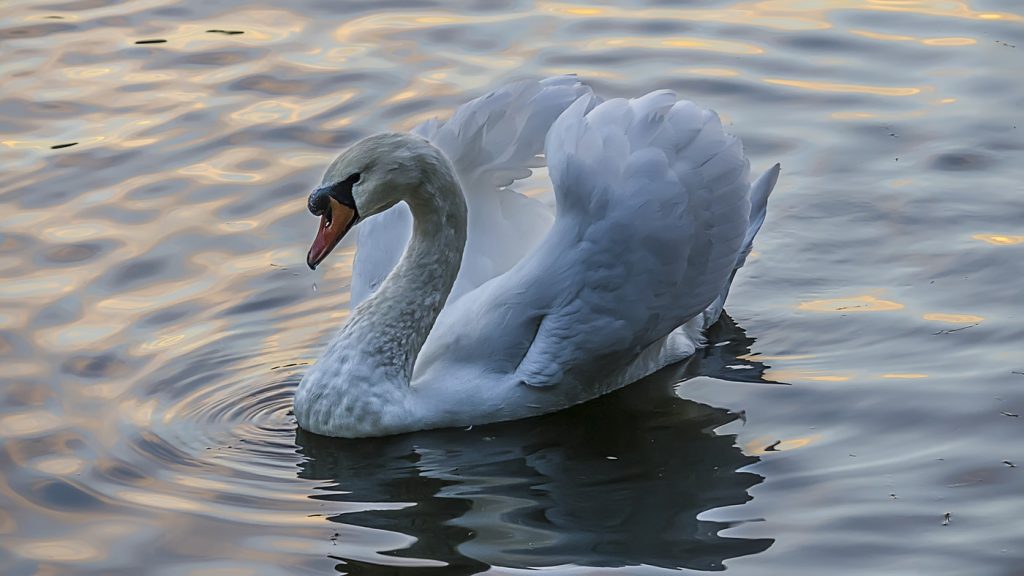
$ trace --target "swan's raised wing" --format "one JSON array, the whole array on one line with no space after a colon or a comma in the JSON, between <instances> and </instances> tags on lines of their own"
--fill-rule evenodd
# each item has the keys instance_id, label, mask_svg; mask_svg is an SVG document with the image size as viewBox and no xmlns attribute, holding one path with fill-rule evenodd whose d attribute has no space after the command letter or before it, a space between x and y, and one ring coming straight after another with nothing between
<instances>
[{"instance_id":1,"label":"swan's raised wing","mask_svg":"<svg viewBox=\"0 0 1024 576\"><path fill-rule=\"evenodd\" d=\"M606 390L581 391L580 386L616 385L609 375L634 361L642 351L705 310L724 290L738 259L750 219L748 164L738 139L725 133L716 114L663 90L632 100L611 100L596 106L591 96L581 97L558 118L547 136L546 153L557 200L557 216L551 230L534 252L509 272L490 281L443 311L417 361L416 370L428 383L484 361L486 372L509 375L516 382L564 396L569 404Z\"/></svg>"},{"instance_id":2,"label":"swan's raised wing","mask_svg":"<svg viewBox=\"0 0 1024 576\"><path fill-rule=\"evenodd\" d=\"M573 258L562 263L562 290L541 317L536 336L515 372L518 380L539 387L562 382L566 376L589 377L606 362L616 366L706 309L723 292L739 257L750 219L749 165L738 139L725 133L716 114L687 101L678 101L671 91L656 91L634 100L610 100L587 112L590 104L583 98L568 109L550 131L546 148L559 211L551 239L553 243L573 245Z\"/></svg>"},{"instance_id":3,"label":"swan's raised wing","mask_svg":"<svg viewBox=\"0 0 1024 576\"><path fill-rule=\"evenodd\" d=\"M431 120L416 127L413 132L425 137L442 150L455 167L466 195L469 212L468 239L461 270L449 302L493 277L505 272L531 250L551 224L551 214L542 204L509 188L513 181L530 176L532 168L545 165L542 153L546 134L552 123L574 100L591 91L570 75L540 80L528 80L511 83L461 106L448 121ZM351 303L353 307L369 296L384 279L400 258L411 232L412 219L407 206L401 204L357 226L357 250L353 271Z\"/></svg>"}]
</instances>

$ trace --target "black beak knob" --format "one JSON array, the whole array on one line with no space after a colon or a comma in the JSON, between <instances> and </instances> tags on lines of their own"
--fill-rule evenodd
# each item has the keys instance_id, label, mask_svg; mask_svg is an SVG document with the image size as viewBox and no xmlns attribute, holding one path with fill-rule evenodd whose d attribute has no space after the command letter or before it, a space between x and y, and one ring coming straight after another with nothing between
<instances>
[{"instance_id":1,"label":"black beak knob","mask_svg":"<svg viewBox=\"0 0 1024 576\"><path fill-rule=\"evenodd\" d=\"M329 206L329 190L324 187L319 187L312 192L308 199L308 208L311 213L316 216L322 216Z\"/></svg>"}]
</instances>

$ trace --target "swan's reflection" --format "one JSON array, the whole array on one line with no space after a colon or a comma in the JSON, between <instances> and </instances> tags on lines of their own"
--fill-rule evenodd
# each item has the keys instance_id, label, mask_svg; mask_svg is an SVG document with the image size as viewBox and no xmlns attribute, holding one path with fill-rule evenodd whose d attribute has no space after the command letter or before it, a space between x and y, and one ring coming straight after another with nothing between
<instances>
[{"instance_id":1,"label":"swan's reflection","mask_svg":"<svg viewBox=\"0 0 1024 576\"><path fill-rule=\"evenodd\" d=\"M725 559L761 552L773 541L718 537L725 524L697 520L702 511L748 501L747 489L761 480L757 475L736 471L757 459L740 453L731 435L713 435L713 429L738 418L733 414L676 397L673 384L693 373L731 379L758 380L763 368L735 358L749 351L751 340L725 317L712 335L713 342L728 343L710 347L689 365L668 369L618 392L562 412L528 420L463 429L422 432L389 438L353 441L325 438L299 431L296 440L308 460L301 465L300 477L337 482L313 498L350 502L410 503L414 506L332 516L331 521L411 535L418 540L410 547L384 554L445 562L445 567L418 569L439 574L476 574L489 566L532 567L571 564L608 567L639 565L721 571ZM352 574L392 573L395 569L340 557L339 571ZM750 367L722 374L728 364L742 364Z\"/></svg>"}]
</instances>

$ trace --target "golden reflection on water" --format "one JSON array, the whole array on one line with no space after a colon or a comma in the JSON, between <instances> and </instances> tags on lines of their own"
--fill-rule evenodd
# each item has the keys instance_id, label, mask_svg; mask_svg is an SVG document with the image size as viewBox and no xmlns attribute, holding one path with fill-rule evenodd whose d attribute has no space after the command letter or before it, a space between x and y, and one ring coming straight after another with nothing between
<instances>
[{"instance_id":1,"label":"golden reflection on water","mask_svg":"<svg viewBox=\"0 0 1024 576\"><path fill-rule=\"evenodd\" d=\"M929 374L916 372L891 372L874 375L870 374L833 374L817 370L811 370L795 368L771 368L765 372L765 378L774 382L780 382L793 383L797 382L812 383L820 382L831 383L849 382L856 379L877 377L883 379L906 380L916 380L930 378ZM754 356L754 360L767 360L766 358Z\"/></svg>"},{"instance_id":2,"label":"golden reflection on water","mask_svg":"<svg viewBox=\"0 0 1024 576\"><path fill-rule=\"evenodd\" d=\"M72 562L81 563L102 561L105 557L106 553L93 545L80 539L72 538L35 539L34 540L12 539L11 545L18 555L38 561L51 562Z\"/></svg>"},{"instance_id":3,"label":"golden reflection on water","mask_svg":"<svg viewBox=\"0 0 1024 576\"><path fill-rule=\"evenodd\" d=\"M980 323L986 319L981 316L966 314L936 313L927 313L922 316L925 320L957 324L975 324Z\"/></svg>"},{"instance_id":4,"label":"golden reflection on water","mask_svg":"<svg viewBox=\"0 0 1024 576\"><path fill-rule=\"evenodd\" d=\"M655 38L645 36L643 37L619 37L586 41L579 44L580 48L585 51L603 51L628 48L650 49L655 50L663 48L706 51L737 55L756 55L761 54L765 51L758 46L738 41L718 39L689 37Z\"/></svg>"},{"instance_id":5,"label":"golden reflection on water","mask_svg":"<svg viewBox=\"0 0 1024 576\"><path fill-rule=\"evenodd\" d=\"M0 415L0 436L7 439L37 436L60 429L65 423L57 415L41 409L5 415Z\"/></svg>"},{"instance_id":6,"label":"golden reflection on water","mask_svg":"<svg viewBox=\"0 0 1024 576\"><path fill-rule=\"evenodd\" d=\"M51 299L55 296L72 293L76 290L78 282L68 282L65 276L56 277L51 274L46 274L39 277L22 278L15 280L7 280L0 287L0 299L5 299L21 301L26 301L44 299Z\"/></svg>"},{"instance_id":7,"label":"golden reflection on water","mask_svg":"<svg viewBox=\"0 0 1024 576\"><path fill-rule=\"evenodd\" d=\"M54 455L37 459L31 463L32 467L43 473L61 476L67 476L79 473L86 469L86 464L84 460L74 456L64 455Z\"/></svg>"},{"instance_id":8,"label":"golden reflection on water","mask_svg":"<svg viewBox=\"0 0 1024 576\"><path fill-rule=\"evenodd\" d=\"M737 70L728 68L702 67L691 67L689 68L680 68L679 71L684 74L714 77L736 77L741 75L741 72Z\"/></svg>"},{"instance_id":9,"label":"golden reflection on water","mask_svg":"<svg viewBox=\"0 0 1024 576\"><path fill-rule=\"evenodd\" d=\"M850 33L853 34L874 40L893 41L901 42L904 41L913 41L918 39L914 36L899 34L891 34L865 30L858 30L850 30Z\"/></svg>"},{"instance_id":10,"label":"golden reflection on water","mask_svg":"<svg viewBox=\"0 0 1024 576\"><path fill-rule=\"evenodd\" d=\"M926 45L933 46L972 46L977 44L977 40L972 38L954 37L948 38L934 38L922 39L921 42Z\"/></svg>"},{"instance_id":11,"label":"golden reflection on water","mask_svg":"<svg viewBox=\"0 0 1024 576\"><path fill-rule=\"evenodd\" d=\"M916 95L928 88L906 87L895 87L875 86L814 81L773 78L765 78L761 80L767 83L815 91L868 94L880 96L895 96L899 97Z\"/></svg>"},{"instance_id":12,"label":"golden reflection on water","mask_svg":"<svg viewBox=\"0 0 1024 576\"><path fill-rule=\"evenodd\" d=\"M125 326L115 324L111 324L104 320L92 324L84 319L73 324L38 331L34 334L38 342L44 347L65 350L100 348L121 331Z\"/></svg>"},{"instance_id":13,"label":"golden reflection on water","mask_svg":"<svg viewBox=\"0 0 1024 576\"><path fill-rule=\"evenodd\" d=\"M252 125L270 122L281 123L292 123L306 120L316 115L324 113L339 104L339 98L334 95L310 101L267 100L255 103L231 115L232 119L237 121L238 125Z\"/></svg>"},{"instance_id":14,"label":"golden reflection on water","mask_svg":"<svg viewBox=\"0 0 1024 576\"><path fill-rule=\"evenodd\" d=\"M766 437L760 437L752 439L744 444L744 452L753 455L762 456L776 452L784 452L806 447L812 444L822 441L825 437L821 434L814 434L809 436L793 438L781 439Z\"/></svg>"},{"instance_id":15,"label":"golden reflection on water","mask_svg":"<svg viewBox=\"0 0 1024 576\"><path fill-rule=\"evenodd\" d=\"M784 369L770 368L765 373L765 379L774 382L846 382L851 379L851 375L839 374L831 374L826 372L814 370L790 369Z\"/></svg>"},{"instance_id":16,"label":"golden reflection on water","mask_svg":"<svg viewBox=\"0 0 1024 576\"><path fill-rule=\"evenodd\" d=\"M918 42L924 45L930 46L951 47L973 46L977 44L977 39L966 37L921 37L902 34L891 34L874 31L857 29L848 31L852 34L874 40L901 42Z\"/></svg>"},{"instance_id":17,"label":"golden reflection on water","mask_svg":"<svg viewBox=\"0 0 1024 576\"><path fill-rule=\"evenodd\" d=\"M893 301L880 299L870 295L856 296L823 300L817 300L799 303L798 309L819 312L868 312L891 311L903 309L906 305Z\"/></svg>"},{"instance_id":18,"label":"golden reflection on water","mask_svg":"<svg viewBox=\"0 0 1024 576\"><path fill-rule=\"evenodd\" d=\"M988 234L976 234L971 237L976 240L980 240L993 245L1004 246L1024 243L1024 235L1010 235Z\"/></svg>"},{"instance_id":19,"label":"golden reflection on water","mask_svg":"<svg viewBox=\"0 0 1024 576\"><path fill-rule=\"evenodd\" d=\"M126 488L118 489L115 495L119 500L150 508L169 510L179 512L199 512L205 507L202 502L179 496Z\"/></svg>"},{"instance_id":20,"label":"golden reflection on water","mask_svg":"<svg viewBox=\"0 0 1024 576\"><path fill-rule=\"evenodd\" d=\"M822 14L850 10L886 12L983 20L1003 20L1016 22L1024 19L1021 15L1007 12L994 12L976 11L970 7L970 2L955 0L769 0L755 3L758 9L766 11L815 11Z\"/></svg>"},{"instance_id":21,"label":"golden reflection on water","mask_svg":"<svg viewBox=\"0 0 1024 576\"><path fill-rule=\"evenodd\" d=\"M731 6L715 9L669 8L630 7L604 6L597 8L576 4L557 2L538 2L537 6L540 10L555 14L563 14L574 17L597 18L620 22L636 19L660 19L672 21L686 21L716 23L730 23L794 31L831 28L831 24L824 18L812 18L807 10L797 9L764 7L762 3L739 2Z\"/></svg>"}]
</instances>

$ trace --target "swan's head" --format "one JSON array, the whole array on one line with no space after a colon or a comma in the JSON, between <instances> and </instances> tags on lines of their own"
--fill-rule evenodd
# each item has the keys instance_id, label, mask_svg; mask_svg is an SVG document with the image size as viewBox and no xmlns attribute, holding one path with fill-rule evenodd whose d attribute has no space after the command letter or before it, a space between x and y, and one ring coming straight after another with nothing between
<instances>
[{"instance_id":1,"label":"swan's head","mask_svg":"<svg viewBox=\"0 0 1024 576\"><path fill-rule=\"evenodd\" d=\"M405 133L383 133L363 139L338 156L327 169L320 186L311 193L308 200L308 207L311 213L322 218L317 233L307 256L307 264L312 269L322 262L351 228L362 219L384 211L403 200L413 200L424 179L429 177L437 161L447 164L440 152L422 137Z\"/></svg>"}]
</instances>

